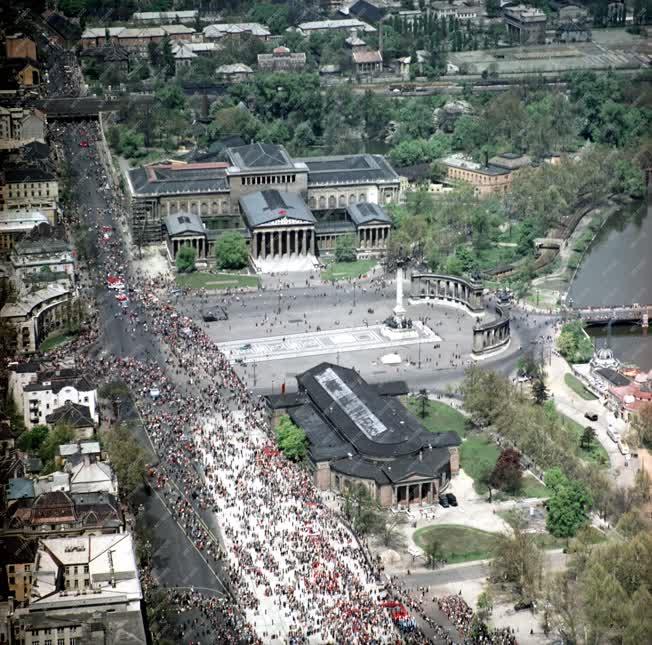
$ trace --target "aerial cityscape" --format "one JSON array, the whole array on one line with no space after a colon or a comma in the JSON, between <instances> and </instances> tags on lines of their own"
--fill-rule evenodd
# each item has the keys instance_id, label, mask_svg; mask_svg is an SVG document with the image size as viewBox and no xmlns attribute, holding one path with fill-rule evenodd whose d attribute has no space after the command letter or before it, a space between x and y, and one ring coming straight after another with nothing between
<instances>
[{"instance_id":1,"label":"aerial cityscape","mask_svg":"<svg viewBox=\"0 0 652 645\"><path fill-rule=\"evenodd\" d=\"M652 169L652 0L17 0L0 11L0 643L9 645L226 644L646 645L652 638Z\"/></svg>"}]
</instances>

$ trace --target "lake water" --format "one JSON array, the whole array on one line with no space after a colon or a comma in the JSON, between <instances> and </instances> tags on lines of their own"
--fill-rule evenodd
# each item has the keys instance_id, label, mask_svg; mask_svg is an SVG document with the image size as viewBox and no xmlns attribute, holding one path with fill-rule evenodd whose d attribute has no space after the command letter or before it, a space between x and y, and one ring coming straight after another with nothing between
<instances>
[{"instance_id":1,"label":"lake water","mask_svg":"<svg viewBox=\"0 0 652 645\"><path fill-rule=\"evenodd\" d=\"M571 286L569 294L577 307L594 305L652 304L652 194L646 202L631 205L614 214L599 233L584 259ZM625 362L634 363L645 369L652 369L652 329L647 334L638 326L620 326L612 328L609 344L618 358ZM596 346L607 345L608 332L605 328L589 328L589 333L596 338Z\"/></svg>"}]
</instances>

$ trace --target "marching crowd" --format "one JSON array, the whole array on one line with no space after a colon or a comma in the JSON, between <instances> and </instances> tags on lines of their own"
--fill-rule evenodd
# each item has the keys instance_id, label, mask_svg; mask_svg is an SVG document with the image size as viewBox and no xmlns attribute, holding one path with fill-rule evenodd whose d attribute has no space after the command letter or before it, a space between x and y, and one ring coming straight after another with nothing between
<instances>
[{"instance_id":1,"label":"marching crowd","mask_svg":"<svg viewBox=\"0 0 652 645\"><path fill-rule=\"evenodd\" d=\"M398 597L423 617L443 642L454 642L454 638L425 615L424 608L397 584L382 584L378 570L370 563L352 534L320 500L309 475L279 454L261 402L249 392L219 349L197 324L168 305L165 281L149 279L131 270L119 235L104 236L102 225L124 216L123 208L109 189L100 160L91 158L89 170L97 181L106 206L96 212L70 211L68 225L87 226L97 238L99 268L103 276L116 275L139 288L129 292L129 306L118 307L115 316L125 318L127 333L145 324L149 335L159 340L161 361L80 353L79 363L110 379L123 381L130 387L160 461L151 483L160 489L169 509L208 562L220 562L228 585L244 614L240 614L231 599L204 596L198 592L169 591L169 598L183 610L199 612L215 632L209 637L220 642L267 642L278 639L293 642L384 643L397 641L398 635L381 601L386 595ZM440 608L465 636L470 609L464 610L458 601L440 600ZM200 513L215 513L219 520L222 545L202 519ZM418 629L403 639L416 644L426 640ZM516 641L497 636L487 643L511 644ZM94 125L70 126L86 133ZM86 332L85 345L94 340L93 331ZM61 129L59 139L71 134Z\"/></svg>"}]
</instances>

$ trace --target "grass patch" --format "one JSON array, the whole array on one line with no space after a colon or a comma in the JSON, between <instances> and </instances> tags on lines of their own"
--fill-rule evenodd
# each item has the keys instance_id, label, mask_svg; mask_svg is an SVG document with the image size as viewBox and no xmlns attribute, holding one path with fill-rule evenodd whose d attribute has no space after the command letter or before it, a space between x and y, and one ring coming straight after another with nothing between
<instances>
[{"instance_id":1,"label":"grass patch","mask_svg":"<svg viewBox=\"0 0 652 645\"><path fill-rule=\"evenodd\" d=\"M480 270L489 270L512 262L519 258L516 247L492 246L486 249L482 249L477 252L478 264Z\"/></svg>"},{"instance_id":2,"label":"grass patch","mask_svg":"<svg viewBox=\"0 0 652 645\"><path fill-rule=\"evenodd\" d=\"M597 400L597 397L592 394L582 383L575 375L568 373L564 374L564 381L567 387L569 387L572 391L583 399L589 401L593 400Z\"/></svg>"},{"instance_id":3,"label":"grass patch","mask_svg":"<svg viewBox=\"0 0 652 645\"><path fill-rule=\"evenodd\" d=\"M176 283L178 287L187 288L224 289L235 288L252 287L257 288L259 284L259 280L257 276L242 274L221 272L223 273L217 273L194 272L189 274L178 274L176 277Z\"/></svg>"},{"instance_id":4,"label":"grass patch","mask_svg":"<svg viewBox=\"0 0 652 645\"><path fill-rule=\"evenodd\" d=\"M479 435L467 436L460 447L460 466L474 481L474 490L481 495L488 495L487 486L479 482L479 478L482 473L481 465L485 462L495 464L500 453L498 446L485 436ZM493 499L497 501L518 498L546 498L550 496L550 491L531 474L525 473L523 479L523 485L521 491L515 496L502 491L493 490Z\"/></svg>"},{"instance_id":5,"label":"grass patch","mask_svg":"<svg viewBox=\"0 0 652 645\"><path fill-rule=\"evenodd\" d=\"M460 465L464 470L474 481L474 489L480 494L486 494L488 491L487 487L477 481L482 473L481 467L484 462L488 462L495 464L500 452L497 446L487 438L481 435L474 435L466 438L460 447Z\"/></svg>"},{"instance_id":6,"label":"grass patch","mask_svg":"<svg viewBox=\"0 0 652 645\"><path fill-rule=\"evenodd\" d=\"M438 401L428 400L426 406L426 417L421 417L421 402L415 397L408 397L402 401L405 406L419 421L428 431L434 433L450 431L456 432L460 438L465 438L467 431L467 420L465 416L450 406Z\"/></svg>"},{"instance_id":7,"label":"grass patch","mask_svg":"<svg viewBox=\"0 0 652 645\"><path fill-rule=\"evenodd\" d=\"M47 352L63 344L73 340L77 337L78 333L64 332L58 332L48 336L39 346L39 351L43 352Z\"/></svg>"},{"instance_id":8,"label":"grass patch","mask_svg":"<svg viewBox=\"0 0 652 645\"><path fill-rule=\"evenodd\" d=\"M546 488L547 487L529 473L526 473L523 478L523 486L519 496L527 498L546 498L550 497L550 491Z\"/></svg>"},{"instance_id":9,"label":"grass patch","mask_svg":"<svg viewBox=\"0 0 652 645\"><path fill-rule=\"evenodd\" d=\"M414 532L413 539L416 544L422 548L432 536L440 542L443 556L449 563L456 563L491 558L498 539L497 534L469 527L452 524L445 524L429 527L424 527Z\"/></svg>"},{"instance_id":10,"label":"grass patch","mask_svg":"<svg viewBox=\"0 0 652 645\"><path fill-rule=\"evenodd\" d=\"M597 439L594 439L587 448L580 447L580 440L585 428L586 427L558 412L557 413L563 426L571 435L577 447L577 454L582 460L592 461L605 466L609 464L609 459L607 451ZM587 419L587 426L590 423Z\"/></svg>"},{"instance_id":11,"label":"grass patch","mask_svg":"<svg viewBox=\"0 0 652 645\"><path fill-rule=\"evenodd\" d=\"M377 264L377 260L370 259L366 260L359 260L352 262L333 262L327 265L327 267L321 274L322 280L327 281L333 281L353 279L366 274Z\"/></svg>"}]
</instances>

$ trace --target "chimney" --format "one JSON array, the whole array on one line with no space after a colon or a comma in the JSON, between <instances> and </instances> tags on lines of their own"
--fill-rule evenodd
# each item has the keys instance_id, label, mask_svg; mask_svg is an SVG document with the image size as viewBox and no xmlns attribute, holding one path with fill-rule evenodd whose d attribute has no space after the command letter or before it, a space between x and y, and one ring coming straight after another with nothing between
<instances>
[{"instance_id":1,"label":"chimney","mask_svg":"<svg viewBox=\"0 0 652 645\"><path fill-rule=\"evenodd\" d=\"M423 450L420 450L419 453L419 462L422 462L423 460Z\"/></svg>"}]
</instances>

